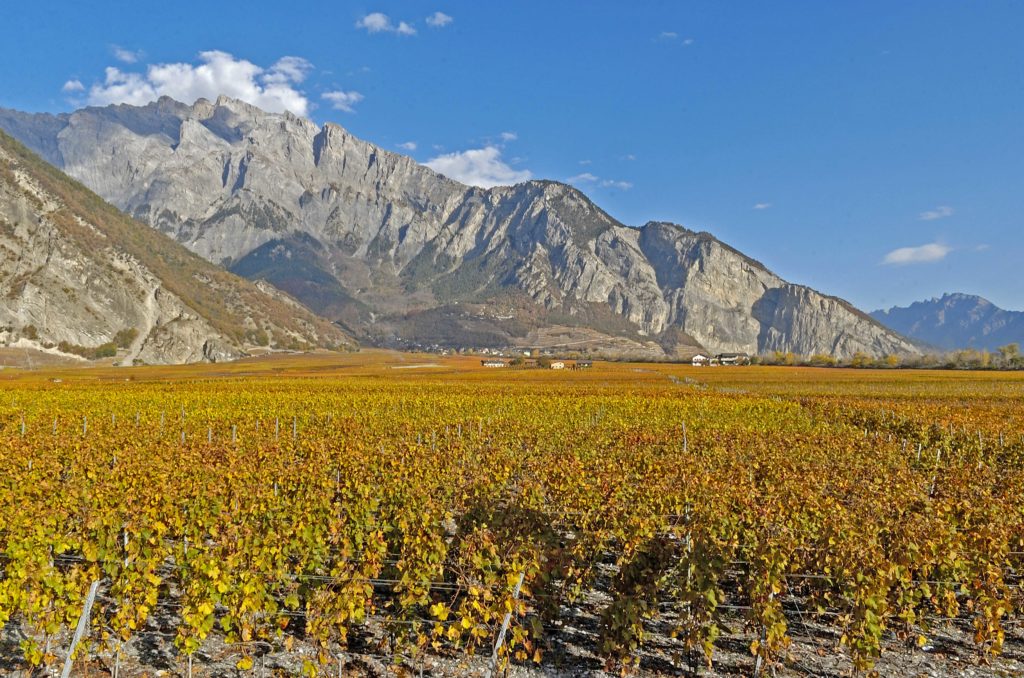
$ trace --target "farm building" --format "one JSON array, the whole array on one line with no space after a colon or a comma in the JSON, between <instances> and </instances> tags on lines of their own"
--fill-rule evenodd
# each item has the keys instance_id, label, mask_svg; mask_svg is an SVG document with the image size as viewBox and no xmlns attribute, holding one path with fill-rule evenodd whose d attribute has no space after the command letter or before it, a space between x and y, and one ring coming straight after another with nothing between
<instances>
[{"instance_id":1,"label":"farm building","mask_svg":"<svg viewBox=\"0 0 1024 678\"><path fill-rule=\"evenodd\" d=\"M507 367L508 363L502 360L486 359L481 361L481 366L489 368L500 368Z\"/></svg>"},{"instance_id":2,"label":"farm building","mask_svg":"<svg viewBox=\"0 0 1024 678\"><path fill-rule=\"evenodd\" d=\"M746 365L750 363L749 355L745 353L723 353L716 356L717 362L722 365Z\"/></svg>"},{"instance_id":3,"label":"farm building","mask_svg":"<svg viewBox=\"0 0 1024 678\"><path fill-rule=\"evenodd\" d=\"M710 358L708 356L701 354L696 354L691 361L693 366L707 366Z\"/></svg>"},{"instance_id":4,"label":"farm building","mask_svg":"<svg viewBox=\"0 0 1024 678\"><path fill-rule=\"evenodd\" d=\"M555 361L550 364L550 369L560 370L565 368L565 363L561 361Z\"/></svg>"},{"instance_id":5,"label":"farm building","mask_svg":"<svg viewBox=\"0 0 1024 678\"><path fill-rule=\"evenodd\" d=\"M577 360L572 367L572 369L587 369L592 368L593 362L589 360Z\"/></svg>"}]
</instances>

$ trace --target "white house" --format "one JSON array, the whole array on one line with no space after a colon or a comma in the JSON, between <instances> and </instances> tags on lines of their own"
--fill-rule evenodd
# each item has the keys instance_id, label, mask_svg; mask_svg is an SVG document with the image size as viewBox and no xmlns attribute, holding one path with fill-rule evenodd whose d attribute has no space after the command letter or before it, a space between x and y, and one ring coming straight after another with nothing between
<instances>
[{"instance_id":1,"label":"white house","mask_svg":"<svg viewBox=\"0 0 1024 678\"><path fill-rule=\"evenodd\" d=\"M560 370L565 368L565 363L561 361L555 361L550 364L550 369Z\"/></svg>"},{"instance_id":2,"label":"white house","mask_svg":"<svg viewBox=\"0 0 1024 678\"><path fill-rule=\"evenodd\" d=\"M698 367L707 366L709 361L709 357L705 355L701 354L695 354L692 359L692 365Z\"/></svg>"}]
</instances>

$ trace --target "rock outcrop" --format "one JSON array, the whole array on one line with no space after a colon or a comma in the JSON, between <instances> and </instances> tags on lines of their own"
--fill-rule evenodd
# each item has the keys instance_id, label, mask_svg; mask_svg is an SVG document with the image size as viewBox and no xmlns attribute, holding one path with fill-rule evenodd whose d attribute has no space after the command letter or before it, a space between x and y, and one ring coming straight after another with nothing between
<instances>
[{"instance_id":1,"label":"rock outcrop","mask_svg":"<svg viewBox=\"0 0 1024 678\"><path fill-rule=\"evenodd\" d=\"M840 300L783 281L760 264L708 235L663 222L632 228L615 221L572 186L542 180L485 190L456 183L407 158L359 140L335 124L318 125L290 114L269 114L243 102L224 98L187 105L164 98L148 105L89 108L57 117L0 110L0 125L123 210L173 238L206 259L251 278L267 280L368 341L379 343L486 345L527 344L542 329L584 330L592 347L624 342L649 358L653 345L662 355L679 356L696 350L761 352L830 353L844 359L859 351L875 355L915 353L915 345Z\"/></svg>"}]
</instances>

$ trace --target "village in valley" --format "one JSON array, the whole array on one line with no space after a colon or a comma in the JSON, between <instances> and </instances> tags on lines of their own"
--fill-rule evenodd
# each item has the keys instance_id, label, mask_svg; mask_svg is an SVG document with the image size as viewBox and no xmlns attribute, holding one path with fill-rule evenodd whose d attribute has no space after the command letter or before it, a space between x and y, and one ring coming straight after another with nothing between
<instances>
[{"instance_id":1,"label":"village in valley","mask_svg":"<svg viewBox=\"0 0 1024 678\"><path fill-rule=\"evenodd\" d=\"M501 357L494 357L481 359L481 366L487 368L495 368L572 370L589 369L594 366L593 360L585 359L565 360L552 358L549 351L544 351L539 358L531 358L532 352L524 349L520 354L508 359ZM747 353L722 353L711 356L698 353L689 360L690 364L695 367L740 366L751 365L751 359Z\"/></svg>"}]
</instances>

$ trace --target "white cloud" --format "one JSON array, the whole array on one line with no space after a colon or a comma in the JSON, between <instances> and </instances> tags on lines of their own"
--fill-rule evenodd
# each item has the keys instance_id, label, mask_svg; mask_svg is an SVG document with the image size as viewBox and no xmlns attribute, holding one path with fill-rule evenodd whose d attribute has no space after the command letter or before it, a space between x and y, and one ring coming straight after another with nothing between
<instances>
[{"instance_id":1,"label":"white cloud","mask_svg":"<svg viewBox=\"0 0 1024 678\"><path fill-rule=\"evenodd\" d=\"M683 40L683 44L687 46L691 46L695 42L693 38L687 38Z\"/></svg>"},{"instance_id":2,"label":"white cloud","mask_svg":"<svg viewBox=\"0 0 1024 678\"><path fill-rule=\"evenodd\" d=\"M517 133L509 131L505 131L500 134L500 137L503 142L509 142L514 141L518 139Z\"/></svg>"},{"instance_id":3,"label":"white cloud","mask_svg":"<svg viewBox=\"0 0 1024 678\"><path fill-rule=\"evenodd\" d=\"M919 219L927 221L940 219L949 217L954 213L954 209L948 206L939 206L934 209L926 211L919 214Z\"/></svg>"},{"instance_id":4,"label":"white cloud","mask_svg":"<svg viewBox=\"0 0 1024 678\"><path fill-rule=\"evenodd\" d=\"M295 83L301 83L307 76L313 67L309 61L301 57L291 56L284 56L272 65L264 77L264 82L275 84L294 82Z\"/></svg>"},{"instance_id":5,"label":"white cloud","mask_svg":"<svg viewBox=\"0 0 1024 678\"><path fill-rule=\"evenodd\" d=\"M383 32L391 32L403 35L416 35L416 30L412 25L404 21L400 21L397 25L393 23L389 16L380 12L375 12L366 15L356 22L355 27L360 29L364 29L371 34Z\"/></svg>"},{"instance_id":6,"label":"white cloud","mask_svg":"<svg viewBox=\"0 0 1024 678\"><path fill-rule=\"evenodd\" d=\"M127 64L133 64L139 61L143 54L141 50L134 51L126 49L114 44L111 48L114 56L117 60Z\"/></svg>"},{"instance_id":7,"label":"white cloud","mask_svg":"<svg viewBox=\"0 0 1024 678\"><path fill-rule=\"evenodd\" d=\"M266 69L222 51L212 50L198 54L199 64L183 63L154 64L147 66L145 73L123 71L116 67L107 67L103 82L92 85L88 95L88 103L93 105L124 104L143 105L165 95L189 105L200 98L215 99L221 95L242 100L271 112L289 111L302 117L309 112L309 100L296 86L304 80L312 65L301 57L284 57Z\"/></svg>"},{"instance_id":8,"label":"white cloud","mask_svg":"<svg viewBox=\"0 0 1024 678\"><path fill-rule=\"evenodd\" d=\"M64 83L62 87L62 91L68 93L80 92L86 89L79 79L70 79Z\"/></svg>"},{"instance_id":9,"label":"white cloud","mask_svg":"<svg viewBox=\"0 0 1024 678\"><path fill-rule=\"evenodd\" d=\"M452 23L454 19L451 16L439 11L437 11L426 18L426 23L432 27L438 28L446 26Z\"/></svg>"},{"instance_id":10,"label":"white cloud","mask_svg":"<svg viewBox=\"0 0 1024 678\"><path fill-rule=\"evenodd\" d=\"M635 154L628 154L624 156L623 155L623 159L629 161L633 161L637 160Z\"/></svg>"},{"instance_id":11,"label":"white cloud","mask_svg":"<svg viewBox=\"0 0 1024 678\"><path fill-rule=\"evenodd\" d=\"M919 246L898 248L885 255L882 264L901 265L941 261L952 251L951 247L938 243L931 243Z\"/></svg>"},{"instance_id":12,"label":"white cloud","mask_svg":"<svg viewBox=\"0 0 1024 678\"><path fill-rule=\"evenodd\" d=\"M584 160L580 160L578 164L582 166L587 166L591 164L592 164L592 160L588 159L582 159Z\"/></svg>"},{"instance_id":13,"label":"white cloud","mask_svg":"<svg viewBox=\"0 0 1024 678\"><path fill-rule=\"evenodd\" d=\"M397 144L397 147L407 151L415 151L417 148L417 143L413 141L406 142Z\"/></svg>"},{"instance_id":14,"label":"white cloud","mask_svg":"<svg viewBox=\"0 0 1024 678\"><path fill-rule=\"evenodd\" d=\"M677 32L671 31L662 31L658 36L659 39L664 40L674 40L679 37Z\"/></svg>"},{"instance_id":15,"label":"white cloud","mask_svg":"<svg viewBox=\"0 0 1024 678\"><path fill-rule=\"evenodd\" d=\"M493 145L482 148L441 155L434 158L425 163L426 166L452 179L467 184L487 188L499 185L509 185L529 180L533 176L529 170L515 170L501 159L501 149Z\"/></svg>"},{"instance_id":16,"label":"white cloud","mask_svg":"<svg viewBox=\"0 0 1024 678\"><path fill-rule=\"evenodd\" d=\"M321 97L331 102L333 108L345 112L354 113L354 105L365 99L363 95L356 91L347 91L338 90L323 93Z\"/></svg>"},{"instance_id":17,"label":"white cloud","mask_svg":"<svg viewBox=\"0 0 1024 678\"><path fill-rule=\"evenodd\" d=\"M622 190L630 190L633 186L632 182L609 179L603 179L589 172L583 172L583 173L570 177L567 181L572 184L596 184L605 188L614 188Z\"/></svg>"},{"instance_id":18,"label":"white cloud","mask_svg":"<svg viewBox=\"0 0 1024 678\"><path fill-rule=\"evenodd\" d=\"M766 202L760 202L753 205L752 209L757 210L764 210L770 208L772 205L772 203Z\"/></svg>"},{"instance_id":19,"label":"white cloud","mask_svg":"<svg viewBox=\"0 0 1024 678\"><path fill-rule=\"evenodd\" d=\"M381 12L374 12L363 17L354 25L358 28L362 28L371 33L383 32L393 30L393 26L389 17Z\"/></svg>"}]
</instances>

